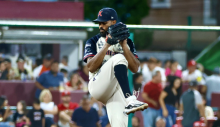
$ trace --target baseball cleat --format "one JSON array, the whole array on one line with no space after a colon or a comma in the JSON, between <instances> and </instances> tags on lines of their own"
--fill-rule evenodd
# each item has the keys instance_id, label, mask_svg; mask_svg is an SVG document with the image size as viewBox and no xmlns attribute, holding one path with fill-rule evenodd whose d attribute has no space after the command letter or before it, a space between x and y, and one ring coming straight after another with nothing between
<instances>
[{"instance_id":1,"label":"baseball cleat","mask_svg":"<svg viewBox=\"0 0 220 127\"><path fill-rule=\"evenodd\" d=\"M136 100L131 100L125 108L125 109L123 113L127 115L131 114L129 113L134 113L138 111L143 111L148 108L148 104L143 102L141 102L135 99Z\"/></svg>"},{"instance_id":2,"label":"baseball cleat","mask_svg":"<svg viewBox=\"0 0 220 127\"><path fill-rule=\"evenodd\" d=\"M127 93L126 95L128 98L126 100L128 104L125 108L124 112L122 113L129 115L131 113L135 113L137 111L143 111L148 108L148 104L137 100L138 94L139 96L139 91L133 91L133 95L131 97L131 95ZM137 98L136 96L137 93Z\"/></svg>"}]
</instances>

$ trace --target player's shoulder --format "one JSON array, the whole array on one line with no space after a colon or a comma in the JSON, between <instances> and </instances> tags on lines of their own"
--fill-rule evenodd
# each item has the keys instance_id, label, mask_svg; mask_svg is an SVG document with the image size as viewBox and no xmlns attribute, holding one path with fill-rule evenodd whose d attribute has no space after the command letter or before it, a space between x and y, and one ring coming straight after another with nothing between
<instances>
[{"instance_id":1,"label":"player's shoulder","mask_svg":"<svg viewBox=\"0 0 220 127\"><path fill-rule=\"evenodd\" d=\"M87 43L96 43L99 39L101 37L100 34L98 34L92 37L87 40Z\"/></svg>"}]
</instances>

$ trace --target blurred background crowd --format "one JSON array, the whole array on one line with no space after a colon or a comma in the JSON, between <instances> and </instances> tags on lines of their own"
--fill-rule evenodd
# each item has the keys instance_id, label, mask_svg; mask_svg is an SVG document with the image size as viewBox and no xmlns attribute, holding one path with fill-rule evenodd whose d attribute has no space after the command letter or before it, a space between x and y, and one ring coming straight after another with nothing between
<instances>
[{"instance_id":1,"label":"blurred background crowd","mask_svg":"<svg viewBox=\"0 0 220 127\"><path fill-rule=\"evenodd\" d=\"M104 7L112 7L117 11L119 20L126 24L149 25L172 25L205 26L209 25L220 26L220 1L216 0L138 0L121 1L117 0L107 0L103 1L97 0L0 0L0 127L110 127L105 106L91 97L88 91L89 73L86 63L83 62L83 52L86 40L99 33L98 27L71 27L67 25L71 23L81 26L93 26L92 20L96 18L99 10ZM140 92L138 99L149 104L149 108L144 111L129 115L129 127L216 127L220 126L220 103L219 99L220 95L220 40L218 31L180 31L144 29L135 28L130 30L131 35L130 37L134 42L140 62L139 72L134 74L128 71L129 83L131 90L135 90ZM49 27L43 27L38 24L50 24ZM55 27L60 24L64 24L63 26ZM23 23L23 25L13 25L16 24ZM25 25L31 23L36 25Z\"/></svg>"}]
</instances>

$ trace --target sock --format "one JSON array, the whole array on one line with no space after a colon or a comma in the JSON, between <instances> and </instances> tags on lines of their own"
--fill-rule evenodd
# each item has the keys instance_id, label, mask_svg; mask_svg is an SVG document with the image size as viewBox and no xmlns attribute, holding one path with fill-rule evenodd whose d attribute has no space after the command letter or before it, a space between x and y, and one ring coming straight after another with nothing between
<instances>
[{"instance_id":1,"label":"sock","mask_svg":"<svg viewBox=\"0 0 220 127\"><path fill-rule=\"evenodd\" d=\"M129 87L129 83L127 73L127 67L125 65L121 64L120 65L116 65L114 68L115 76L117 79L120 85L122 90L125 97L126 98L127 98L126 93L130 94L131 95L132 95Z\"/></svg>"}]
</instances>

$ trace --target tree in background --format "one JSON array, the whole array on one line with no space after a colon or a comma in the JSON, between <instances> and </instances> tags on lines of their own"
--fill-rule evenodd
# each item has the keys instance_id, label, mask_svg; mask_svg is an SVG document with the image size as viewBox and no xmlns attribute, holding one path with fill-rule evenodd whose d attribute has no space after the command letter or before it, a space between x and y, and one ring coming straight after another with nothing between
<instances>
[{"instance_id":1,"label":"tree in background","mask_svg":"<svg viewBox=\"0 0 220 127\"><path fill-rule=\"evenodd\" d=\"M87 20L91 21L97 18L97 17L99 10L105 7L109 7L114 8L117 12L119 20L120 21L126 24L141 24L141 22L142 18L143 18L149 14L149 7L147 3L147 0L82 0L80 1L84 2L84 16L85 20ZM131 30L129 31L134 33L134 41L137 50L144 50L148 48L152 43L153 39L153 31L147 30L141 30L129 29ZM88 32L88 38L89 38L99 33L99 30L98 29L94 29L93 31Z\"/></svg>"},{"instance_id":2,"label":"tree in background","mask_svg":"<svg viewBox=\"0 0 220 127\"><path fill-rule=\"evenodd\" d=\"M149 14L149 7L147 3L147 0L79 0L83 2L84 2L84 16L85 20L89 20L91 21L97 18L98 13L101 8L108 7L114 8L117 12L119 20L120 21L127 24L140 24L142 19L143 18Z\"/></svg>"}]
</instances>

